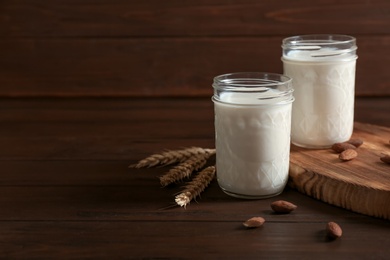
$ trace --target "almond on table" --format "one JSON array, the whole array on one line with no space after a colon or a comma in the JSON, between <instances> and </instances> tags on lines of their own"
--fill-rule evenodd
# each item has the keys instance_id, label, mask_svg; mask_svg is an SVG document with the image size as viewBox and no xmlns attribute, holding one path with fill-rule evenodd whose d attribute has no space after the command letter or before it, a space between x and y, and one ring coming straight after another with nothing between
<instances>
[{"instance_id":1,"label":"almond on table","mask_svg":"<svg viewBox=\"0 0 390 260\"><path fill-rule=\"evenodd\" d=\"M363 144L363 140L359 139L355 138L357 139L351 139L345 143L348 143L353 145L357 148L359 147Z\"/></svg>"},{"instance_id":2,"label":"almond on table","mask_svg":"<svg viewBox=\"0 0 390 260\"><path fill-rule=\"evenodd\" d=\"M276 213L285 214L289 213L296 209L297 207L296 205L290 202L282 200L280 200L272 202L270 206L271 206L272 210Z\"/></svg>"},{"instance_id":3,"label":"almond on table","mask_svg":"<svg viewBox=\"0 0 390 260\"><path fill-rule=\"evenodd\" d=\"M352 145L354 144L347 143L343 142L345 143L337 143L333 144L331 148L335 151L335 152L340 153L348 149L356 149L356 146Z\"/></svg>"},{"instance_id":4,"label":"almond on table","mask_svg":"<svg viewBox=\"0 0 390 260\"><path fill-rule=\"evenodd\" d=\"M340 152L339 158L340 160L345 161L349 161L357 157L358 154L356 150L354 149L348 149L346 150L341 153Z\"/></svg>"},{"instance_id":5,"label":"almond on table","mask_svg":"<svg viewBox=\"0 0 390 260\"><path fill-rule=\"evenodd\" d=\"M333 222L328 222L326 226L326 233L328 237L332 239L336 239L342 236L342 230L340 226L337 223Z\"/></svg>"},{"instance_id":6,"label":"almond on table","mask_svg":"<svg viewBox=\"0 0 390 260\"><path fill-rule=\"evenodd\" d=\"M261 217L254 217L252 218L251 218L244 222L243 225L248 228L255 228L259 227L263 225L265 221L265 219Z\"/></svg>"}]
</instances>

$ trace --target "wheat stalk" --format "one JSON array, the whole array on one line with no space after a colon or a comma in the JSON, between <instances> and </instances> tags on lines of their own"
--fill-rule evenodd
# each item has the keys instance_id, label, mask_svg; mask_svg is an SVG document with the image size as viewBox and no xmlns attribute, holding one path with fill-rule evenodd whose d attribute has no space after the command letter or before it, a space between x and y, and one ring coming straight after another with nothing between
<instances>
[{"instance_id":1,"label":"wheat stalk","mask_svg":"<svg viewBox=\"0 0 390 260\"><path fill-rule=\"evenodd\" d=\"M215 166L209 166L201 171L185 188L180 194L175 197L175 201L178 205L182 207L186 207L186 205L190 203L190 201L200 195L200 194L210 183L213 179L215 175Z\"/></svg>"},{"instance_id":2,"label":"wheat stalk","mask_svg":"<svg viewBox=\"0 0 390 260\"><path fill-rule=\"evenodd\" d=\"M185 148L181 150L168 150L164 152L157 154L150 155L146 158L141 160L137 163L129 166L131 168L144 168L149 167L147 168L153 167L159 165L164 166L176 163L182 162L193 156L206 155L209 157L216 153L215 149L211 149L198 147L188 147L190 148Z\"/></svg>"},{"instance_id":3,"label":"wheat stalk","mask_svg":"<svg viewBox=\"0 0 390 260\"><path fill-rule=\"evenodd\" d=\"M160 182L163 187L164 187L172 183L174 183L186 178L190 177L193 172L198 170L202 168L207 162L208 157L210 155L206 154L204 155L200 155L189 158L185 161L174 167L170 169L167 173L160 177Z\"/></svg>"}]
</instances>

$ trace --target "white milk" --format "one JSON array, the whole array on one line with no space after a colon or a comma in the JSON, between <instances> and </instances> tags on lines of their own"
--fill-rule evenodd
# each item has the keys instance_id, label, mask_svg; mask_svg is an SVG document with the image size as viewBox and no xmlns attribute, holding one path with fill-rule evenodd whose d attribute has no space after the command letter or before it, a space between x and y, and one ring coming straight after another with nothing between
<instances>
[{"instance_id":1,"label":"white milk","mask_svg":"<svg viewBox=\"0 0 390 260\"><path fill-rule=\"evenodd\" d=\"M293 143L299 146L311 148L322 148L329 147L334 143L347 141L351 137L353 129L354 113L355 79L356 55L328 48L321 48L320 50L310 51L290 51L287 56L283 56L284 74L293 79L294 94L295 100L292 111L291 138ZM307 46L307 48L313 47L315 50L316 46Z\"/></svg>"},{"instance_id":2,"label":"white milk","mask_svg":"<svg viewBox=\"0 0 390 260\"><path fill-rule=\"evenodd\" d=\"M291 111L292 97L287 101L268 99L262 100L257 98L270 94L274 95L278 93L274 89L264 93L226 93L219 96L220 103L214 99L215 115L217 176L220 187L229 195L245 198L258 198L274 196L282 192L288 180L290 141Z\"/></svg>"}]
</instances>

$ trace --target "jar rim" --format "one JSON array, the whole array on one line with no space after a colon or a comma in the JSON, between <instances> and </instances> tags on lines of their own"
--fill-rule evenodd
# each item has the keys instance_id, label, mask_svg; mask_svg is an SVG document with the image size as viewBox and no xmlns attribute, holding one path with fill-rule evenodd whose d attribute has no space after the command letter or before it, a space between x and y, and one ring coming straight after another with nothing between
<instances>
[{"instance_id":1,"label":"jar rim","mask_svg":"<svg viewBox=\"0 0 390 260\"><path fill-rule=\"evenodd\" d=\"M218 103L222 104L233 105L243 107L254 107L273 106L280 106L292 103L296 100L295 99L292 95L292 90L289 92L282 96L276 97L274 98L279 98L279 100L267 103L242 103L238 102L224 101L220 99L214 95L211 99L214 103ZM268 99L264 99L262 100L266 100ZM269 97L268 100L270 100ZM262 99L257 99L260 100Z\"/></svg>"},{"instance_id":2,"label":"jar rim","mask_svg":"<svg viewBox=\"0 0 390 260\"><path fill-rule=\"evenodd\" d=\"M307 35L303 35L293 36L283 39L282 43L283 55L283 60L291 60L305 62L309 62L313 61L318 62L327 62L336 60L341 61L349 61L357 59L356 50L357 50L356 39L355 37L347 35L335 34L309 34Z\"/></svg>"},{"instance_id":3,"label":"jar rim","mask_svg":"<svg viewBox=\"0 0 390 260\"><path fill-rule=\"evenodd\" d=\"M352 36L340 34L309 34L307 35L301 35L291 36L283 39L282 43L282 47L285 48L285 47L289 48L292 46L313 45L324 46L335 45L335 44L355 46L356 44L356 38Z\"/></svg>"},{"instance_id":4,"label":"jar rim","mask_svg":"<svg viewBox=\"0 0 390 260\"><path fill-rule=\"evenodd\" d=\"M224 74L214 77L214 82L213 87L216 88L219 86L223 86L226 88L227 86L232 87L247 88L248 90L252 88L263 87L278 86L288 84L292 82L291 78L285 75L276 73L262 72L235 72L233 73L228 73Z\"/></svg>"},{"instance_id":5,"label":"jar rim","mask_svg":"<svg viewBox=\"0 0 390 260\"><path fill-rule=\"evenodd\" d=\"M215 77L213 84L214 92L213 101L217 102L233 104L252 105L267 105L280 103L280 104L288 102L291 100L293 91L292 82L292 78L282 74L263 72L236 72L234 73L223 74Z\"/></svg>"}]
</instances>

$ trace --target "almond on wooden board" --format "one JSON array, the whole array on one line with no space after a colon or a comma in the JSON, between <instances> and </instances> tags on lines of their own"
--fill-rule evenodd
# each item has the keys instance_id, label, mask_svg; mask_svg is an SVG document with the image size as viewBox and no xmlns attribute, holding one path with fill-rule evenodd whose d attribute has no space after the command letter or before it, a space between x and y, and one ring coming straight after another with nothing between
<instances>
[{"instance_id":1,"label":"almond on wooden board","mask_svg":"<svg viewBox=\"0 0 390 260\"><path fill-rule=\"evenodd\" d=\"M326 226L326 233L328 237L332 239L336 239L342 236L342 230L340 226L337 223L333 222L328 222Z\"/></svg>"},{"instance_id":2,"label":"almond on wooden board","mask_svg":"<svg viewBox=\"0 0 390 260\"><path fill-rule=\"evenodd\" d=\"M357 148L353 145L349 143L343 142L345 143L337 143L333 144L331 148L332 148L332 150L336 151L334 152L340 153L348 149L355 149Z\"/></svg>"},{"instance_id":3,"label":"almond on wooden board","mask_svg":"<svg viewBox=\"0 0 390 260\"><path fill-rule=\"evenodd\" d=\"M384 155L380 157L380 160L385 163L390 164L390 155Z\"/></svg>"},{"instance_id":4,"label":"almond on wooden board","mask_svg":"<svg viewBox=\"0 0 390 260\"><path fill-rule=\"evenodd\" d=\"M278 200L271 203L270 205L272 209L275 213L284 214L290 213L291 212L297 208L298 207L294 204L290 202L282 200Z\"/></svg>"},{"instance_id":5,"label":"almond on wooden board","mask_svg":"<svg viewBox=\"0 0 390 260\"><path fill-rule=\"evenodd\" d=\"M265 219L261 217L253 217L249 219L243 223L244 226L248 228L255 228L259 227L263 225L265 221Z\"/></svg>"},{"instance_id":6,"label":"almond on wooden board","mask_svg":"<svg viewBox=\"0 0 390 260\"><path fill-rule=\"evenodd\" d=\"M348 161L353 159L357 157L358 154L356 150L354 149L348 149L340 153L339 158L340 160L344 161Z\"/></svg>"},{"instance_id":7,"label":"almond on wooden board","mask_svg":"<svg viewBox=\"0 0 390 260\"><path fill-rule=\"evenodd\" d=\"M363 140L359 139L350 139L350 140L345 143L348 143L353 145L357 148L359 147L363 144Z\"/></svg>"}]
</instances>

